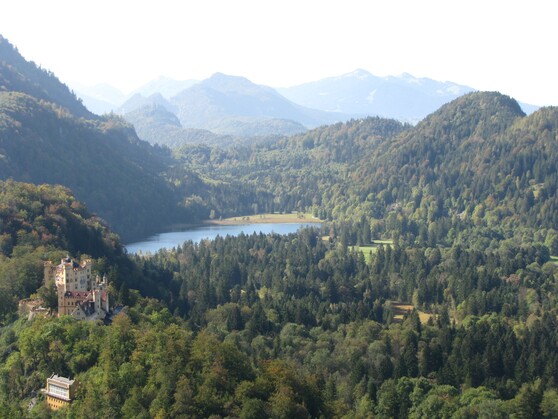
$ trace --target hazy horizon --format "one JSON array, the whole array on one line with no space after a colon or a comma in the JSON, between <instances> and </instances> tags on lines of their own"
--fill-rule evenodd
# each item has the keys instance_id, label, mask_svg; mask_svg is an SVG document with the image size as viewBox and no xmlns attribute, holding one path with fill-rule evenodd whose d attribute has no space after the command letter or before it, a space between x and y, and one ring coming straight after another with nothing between
<instances>
[{"instance_id":1,"label":"hazy horizon","mask_svg":"<svg viewBox=\"0 0 558 419\"><path fill-rule=\"evenodd\" d=\"M72 2L67 0L52 2L8 0L4 5L0 21L0 33L16 46L24 57L55 73L63 82L71 86L107 84L127 93L161 76L179 80L203 80L218 72L247 78L257 84L275 87L288 87L349 73L357 69L363 69L380 78L408 73L416 77L451 82L481 90L499 91L520 101L537 105L558 105L558 85L555 81L557 65L552 54L555 5L542 0L536 0L527 4L514 1L499 5L476 0L458 5L432 0L417 2L405 0L378 3L355 0L346 1L264 2L245 0L235 2L217 1L185 3L166 0L155 6L127 1Z\"/></svg>"},{"instance_id":2,"label":"hazy horizon","mask_svg":"<svg viewBox=\"0 0 558 419\"><path fill-rule=\"evenodd\" d=\"M216 74L223 74L232 77L242 77L247 79L252 82L249 78L241 74L229 74L219 71L217 71L201 79L178 79L164 75L160 75L141 84L133 87L131 89L123 90L107 82L103 82L91 84L73 83L69 83L70 87L92 88L105 86L116 89L119 92L126 96L132 95L133 93L146 86L154 82L161 80L171 80L175 82L189 82L198 83L210 78ZM346 76L358 71L365 71L376 77L384 78L393 77L403 77L404 75L408 75L419 78L412 74L405 72L398 74L378 75L366 69L359 68L342 74L334 74L318 79L314 79L292 85L280 86L268 85L260 83L253 83L260 85L277 89L294 87L305 84L323 80ZM451 83L455 81L449 80L436 80L435 81ZM422 78L433 80L431 77L419 77ZM60 80L64 83L68 84L64 80ZM468 87L474 88L474 86L465 86Z\"/></svg>"}]
</instances>

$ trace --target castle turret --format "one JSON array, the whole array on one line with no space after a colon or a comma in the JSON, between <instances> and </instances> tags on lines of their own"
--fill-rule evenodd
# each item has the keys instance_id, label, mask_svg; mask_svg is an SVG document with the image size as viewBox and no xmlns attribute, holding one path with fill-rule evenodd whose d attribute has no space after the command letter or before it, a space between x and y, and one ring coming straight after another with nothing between
<instances>
[{"instance_id":1,"label":"castle turret","mask_svg":"<svg viewBox=\"0 0 558 419\"><path fill-rule=\"evenodd\" d=\"M47 286L55 281L55 276L56 266L53 265L51 261L46 261L48 262L44 262L44 285Z\"/></svg>"},{"instance_id":2,"label":"castle turret","mask_svg":"<svg viewBox=\"0 0 558 419\"><path fill-rule=\"evenodd\" d=\"M102 281L98 275L94 278L91 273L92 262L89 259L79 263L68 257L61 260L61 264L54 266L49 262L45 263L44 271L45 283L52 280L56 284L58 296L58 315L75 315L81 313L88 318L104 318L109 309L108 298L108 282L105 274Z\"/></svg>"}]
</instances>

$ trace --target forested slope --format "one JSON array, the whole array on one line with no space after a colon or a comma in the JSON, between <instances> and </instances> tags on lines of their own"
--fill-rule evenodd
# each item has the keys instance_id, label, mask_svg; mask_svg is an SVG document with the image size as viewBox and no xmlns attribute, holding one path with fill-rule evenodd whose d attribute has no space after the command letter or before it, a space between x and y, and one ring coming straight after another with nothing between
<instances>
[{"instance_id":1,"label":"forested slope","mask_svg":"<svg viewBox=\"0 0 558 419\"><path fill-rule=\"evenodd\" d=\"M219 180L238 179L256 189L273 192L273 201L258 202L259 209L286 211L296 210L313 212L321 218L339 221L349 219L369 224L375 237L394 238L412 243L418 240L450 245L459 231L477 226L484 226L500 237L507 237L522 228L539 229L555 229L557 224L557 183L555 166L558 150L555 108L544 108L528 116L524 115L515 100L498 93L479 92L466 95L444 106L414 127L404 126L394 121L372 118L316 129L303 135L267 144L224 151L207 149L202 155L197 148L182 148L177 154L185 164Z\"/></svg>"},{"instance_id":2,"label":"forested slope","mask_svg":"<svg viewBox=\"0 0 558 419\"><path fill-rule=\"evenodd\" d=\"M43 185L39 186L11 181L0 181L0 216L2 221L0 227L0 322L10 318L16 312L18 299L27 298L43 285L43 261L48 259L55 261L69 253L74 254L87 254L96 258L102 257L114 260L118 255L122 255L122 250L117 237L108 230L104 221L89 213L83 204L76 199L66 187Z\"/></svg>"},{"instance_id":3,"label":"forested slope","mask_svg":"<svg viewBox=\"0 0 558 419\"><path fill-rule=\"evenodd\" d=\"M60 184L67 186L94 211L106 218L123 237L135 237L156 231L173 219L176 204L171 190L159 173L165 169L165 156L137 138L132 128L119 119L84 120L76 118L62 109L21 93L8 92L0 94L0 147L3 157L0 163L0 176L4 179L11 178L25 182Z\"/></svg>"},{"instance_id":4,"label":"forested slope","mask_svg":"<svg viewBox=\"0 0 558 419\"><path fill-rule=\"evenodd\" d=\"M139 237L158 231L168 224L176 221L179 215L176 199L171 188L161 175L171 160L164 151L138 139L132 127L123 120L113 116L98 117L88 112L68 89L51 74L24 60L4 38L0 38L0 160L0 178L39 183L61 184L71 188L78 198L110 223L115 231L125 238Z\"/></svg>"},{"instance_id":5,"label":"forested slope","mask_svg":"<svg viewBox=\"0 0 558 419\"><path fill-rule=\"evenodd\" d=\"M84 117L90 119L96 117L86 109L73 92L72 92L52 73L37 67L35 63L26 61L19 53L16 48L0 35L0 91L13 91L25 93L36 98L57 104L78 117Z\"/></svg>"}]
</instances>

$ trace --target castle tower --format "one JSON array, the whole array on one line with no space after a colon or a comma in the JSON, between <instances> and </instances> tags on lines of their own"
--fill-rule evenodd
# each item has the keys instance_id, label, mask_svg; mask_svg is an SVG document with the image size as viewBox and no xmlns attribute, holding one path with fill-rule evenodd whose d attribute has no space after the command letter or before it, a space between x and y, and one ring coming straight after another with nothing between
<instances>
[{"instance_id":1,"label":"castle tower","mask_svg":"<svg viewBox=\"0 0 558 419\"><path fill-rule=\"evenodd\" d=\"M60 289L62 288L64 292L71 291L78 291L83 292L92 290L93 281L91 273L92 262L89 258L80 264L69 257L66 258L62 259L60 264L56 266L54 274L56 286Z\"/></svg>"},{"instance_id":2,"label":"castle tower","mask_svg":"<svg viewBox=\"0 0 558 419\"><path fill-rule=\"evenodd\" d=\"M105 318L109 310L108 283L106 275L101 279L99 276L93 277L91 271L93 262L89 259L79 263L69 257L62 259L59 265L53 266L51 262L45 262L44 269L44 279L46 284L53 280L57 288L58 300L58 316L72 315L78 318L92 320Z\"/></svg>"}]
</instances>

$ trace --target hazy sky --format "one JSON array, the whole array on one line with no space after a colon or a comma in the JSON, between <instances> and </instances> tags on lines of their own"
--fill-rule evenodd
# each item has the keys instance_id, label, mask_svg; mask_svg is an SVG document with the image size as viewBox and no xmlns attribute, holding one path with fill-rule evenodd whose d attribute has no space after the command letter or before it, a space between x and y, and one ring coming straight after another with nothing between
<instances>
[{"instance_id":1,"label":"hazy sky","mask_svg":"<svg viewBox=\"0 0 558 419\"><path fill-rule=\"evenodd\" d=\"M62 81L70 85L108 83L126 92L162 75L178 79L204 79L216 72L243 76L258 84L285 87L346 73L361 68L380 76L410 73L415 76L464 84L480 90L497 90L524 102L540 105L558 105L557 2L553 0L505 1L489 0L445 1L423 0L319 0L206 0L202 1L82 0L3 0L0 9L0 33L19 49L23 56L54 72Z\"/></svg>"}]
</instances>

